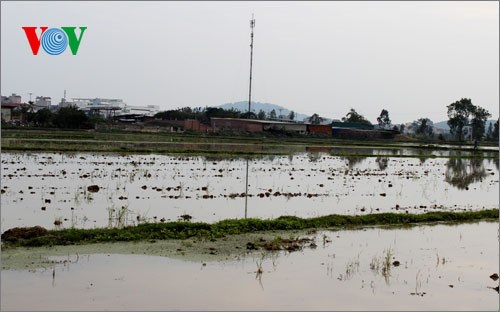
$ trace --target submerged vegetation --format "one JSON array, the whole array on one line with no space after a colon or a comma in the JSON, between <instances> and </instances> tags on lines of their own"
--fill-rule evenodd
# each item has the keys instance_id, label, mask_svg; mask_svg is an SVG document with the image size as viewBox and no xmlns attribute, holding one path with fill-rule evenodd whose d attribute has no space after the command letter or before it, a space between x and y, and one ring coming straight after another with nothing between
<instances>
[{"instance_id":1,"label":"submerged vegetation","mask_svg":"<svg viewBox=\"0 0 500 312\"><path fill-rule=\"evenodd\" d=\"M14 228L2 233L2 248L21 246L44 246L78 244L105 242L175 239L184 239L192 237L201 237L213 239L231 235L266 231L340 228L353 228L365 226L400 225L404 226L421 223L444 222L466 222L480 220L494 219L498 220L499 214L498 208L480 211L466 212L445 212L441 211L418 214L385 213L352 216L346 215L332 215L307 219L291 216L283 216L273 220L250 219L234 219L224 220L213 224L205 223L194 223L187 221L183 221L163 223L146 223L133 226L118 228L77 229L48 230L38 227L36 232L31 228Z\"/></svg>"}]
</instances>

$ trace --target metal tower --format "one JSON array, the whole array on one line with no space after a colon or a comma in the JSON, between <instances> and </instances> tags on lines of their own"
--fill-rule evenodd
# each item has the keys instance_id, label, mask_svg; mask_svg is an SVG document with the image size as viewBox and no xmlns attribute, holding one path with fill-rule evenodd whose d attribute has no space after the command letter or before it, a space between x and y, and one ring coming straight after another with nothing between
<instances>
[{"instance_id":1,"label":"metal tower","mask_svg":"<svg viewBox=\"0 0 500 312\"><path fill-rule=\"evenodd\" d=\"M253 52L253 41L254 35L255 21L254 16L252 13L252 18L250 22L251 32L251 42L250 46L251 50L250 57L250 71L249 90L249 96L248 109L248 113L252 112L251 111L251 97L252 77L252 72Z\"/></svg>"}]
</instances>

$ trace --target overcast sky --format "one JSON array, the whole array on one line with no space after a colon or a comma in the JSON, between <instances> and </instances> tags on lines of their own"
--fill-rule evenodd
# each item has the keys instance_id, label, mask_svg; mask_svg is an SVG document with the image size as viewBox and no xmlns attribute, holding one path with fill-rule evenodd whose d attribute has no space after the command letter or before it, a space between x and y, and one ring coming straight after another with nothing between
<instances>
[{"instance_id":1,"label":"overcast sky","mask_svg":"<svg viewBox=\"0 0 500 312\"><path fill-rule=\"evenodd\" d=\"M249 21L253 12L256 20L254 47L253 101L274 103L307 115L315 113L338 120L352 107L374 123L383 108L387 109L394 123L407 122L426 116L435 122L447 120L446 105L465 97L490 111L495 119L499 116L499 2L417 2L204 2L38 2L1 2L1 95L19 94L28 102L30 91L36 96L51 96L53 104L57 104L67 89L67 98L86 97L120 98L130 105L157 104L163 110L187 106L213 106L226 103L248 100L248 90L250 54L250 32ZM69 48L59 56L47 55L41 47L38 56L33 56L22 26L45 26L58 28L62 26L87 26L77 55L72 55Z\"/></svg>"}]
</instances>

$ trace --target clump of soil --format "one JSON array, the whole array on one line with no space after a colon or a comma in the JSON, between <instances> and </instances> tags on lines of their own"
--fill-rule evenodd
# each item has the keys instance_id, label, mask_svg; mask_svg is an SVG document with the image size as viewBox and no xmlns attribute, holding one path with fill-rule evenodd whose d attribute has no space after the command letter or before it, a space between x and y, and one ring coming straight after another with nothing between
<instances>
[{"instance_id":1,"label":"clump of soil","mask_svg":"<svg viewBox=\"0 0 500 312\"><path fill-rule=\"evenodd\" d=\"M180 216L179 215L179 220L186 221L190 221L192 218L193 217L188 214L184 214Z\"/></svg>"},{"instance_id":2,"label":"clump of soil","mask_svg":"<svg viewBox=\"0 0 500 312\"><path fill-rule=\"evenodd\" d=\"M90 192L94 192L92 193L98 192L100 188L99 187L98 185L91 185L87 187L87 190Z\"/></svg>"},{"instance_id":3,"label":"clump of soil","mask_svg":"<svg viewBox=\"0 0 500 312\"><path fill-rule=\"evenodd\" d=\"M9 241L14 242L20 239L28 239L46 235L47 233L48 235L48 230L40 226L36 226L32 227L17 227L10 229L6 231L1 235L1 239L5 241Z\"/></svg>"}]
</instances>

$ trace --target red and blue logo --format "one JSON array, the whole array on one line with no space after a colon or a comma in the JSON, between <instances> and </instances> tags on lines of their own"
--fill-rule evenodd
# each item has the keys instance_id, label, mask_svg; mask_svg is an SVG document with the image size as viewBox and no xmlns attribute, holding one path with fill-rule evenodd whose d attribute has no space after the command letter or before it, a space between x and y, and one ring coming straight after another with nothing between
<instances>
[{"instance_id":1,"label":"red and blue logo","mask_svg":"<svg viewBox=\"0 0 500 312\"><path fill-rule=\"evenodd\" d=\"M46 53L50 55L58 55L64 52L69 45L72 55L77 55L83 35L87 27L79 27L80 31L79 37L78 38L75 31L77 27L49 28L45 26L39 27L42 31L39 37L36 32L38 27L27 26L22 28L25 33L31 48L33 55L37 55L41 46Z\"/></svg>"}]
</instances>

